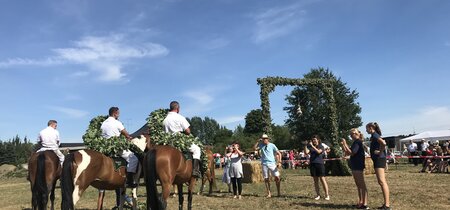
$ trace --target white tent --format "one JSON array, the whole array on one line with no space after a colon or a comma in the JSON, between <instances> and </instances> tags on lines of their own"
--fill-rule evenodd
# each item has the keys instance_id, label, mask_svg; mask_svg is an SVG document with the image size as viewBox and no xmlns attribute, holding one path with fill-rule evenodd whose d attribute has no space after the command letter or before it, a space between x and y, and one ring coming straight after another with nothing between
<instances>
[{"instance_id":1,"label":"white tent","mask_svg":"<svg viewBox=\"0 0 450 210\"><path fill-rule=\"evenodd\" d=\"M413 141L420 141L423 139L427 141L435 142L436 141L441 141L450 140L450 130L439 130L437 131L428 131L420 133L416 135L401 139L400 142L404 142L412 140Z\"/></svg>"}]
</instances>

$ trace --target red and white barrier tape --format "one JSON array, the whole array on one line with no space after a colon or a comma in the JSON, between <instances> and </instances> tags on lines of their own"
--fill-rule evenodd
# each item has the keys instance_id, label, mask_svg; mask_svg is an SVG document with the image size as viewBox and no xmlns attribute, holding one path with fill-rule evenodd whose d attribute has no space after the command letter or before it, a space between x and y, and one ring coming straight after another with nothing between
<instances>
[{"instance_id":1,"label":"red and white barrier tape","mask_svg":"<svg viewBox=\"0 0 450 210\"><path fill-rule=\"evenodd\" d=\"M386 159L395 158L397 159L402 158L416 158L431 159L446 158L450 158L450 156L387 156ZM335 158L330 158L324 159L324 161L328 161L339 160L349 159L349 156L345 156L347 157ZM282 162L294 162L296 163L309 161L309 159L304 159L306 160L282 160ZM365 158L369 158L371 157L367 157Z\"/></svg>"}]
</instances>

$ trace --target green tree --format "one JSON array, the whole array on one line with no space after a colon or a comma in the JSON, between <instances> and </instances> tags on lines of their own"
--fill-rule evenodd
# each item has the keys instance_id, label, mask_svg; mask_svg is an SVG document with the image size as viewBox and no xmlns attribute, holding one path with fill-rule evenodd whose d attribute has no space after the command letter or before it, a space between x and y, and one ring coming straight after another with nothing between
<instances>
[{"instance_id":1,"label":"green tree","mask_svg":"<svg viewBox=\"0 0 450 210\"><path fill-rule=\"evenodd\" d=\"M199 138L202 143L205 144L213 145L215 142L215 136L219 131L221 128L217 121L211 118L207 117L203 119L197 116L195 116L190 119L188 117L187 119L191 126L190 127L191 132L195 137Z\"/></svg>"},{"instance_id":2,"label":"green tree","mask_svg":"<svg viewBox=\"0 0 450 210\"><path fill-rule=\"evenodd\" d=\"M275 145L280 149L294 149L299 147L295 147L295 143L292 139L292 136L290 132L288 127L285 125L272 125L272 140Z\"/></svg>"},{"instance_id":3,"label":"green tree","mask_svg":"<svg viewBox=\"0 0 450 210\"><path fill-rule=\"evenodd\" d=\"M0 165L3 164L8 164L19 165L27 162L32 152L33 148L33 144L28 141L27 137L25 137L23 141L21 139L17 134L15 137L4 142L0 140Z\"/></svg>"},{"instance_id":4,"label":"green tree","mask_svg":"<svg viewBox=\"0 0 450 210\"><path fill-rule=\"evenodd\" d=\"M264 127L263 122L262 110L260 109L256 109L252 110L248 113L247 114L245 118L245 126L243 131L244 133L252 135L252 134L261 135L263 132Z\"/></svg>"},{"instance_id":5,"label":"green tree","mask_svg":"<svg viewBox=\"0 0 450 210\"><path fill-rule=\"evenodd\" d=\"M294 137L296 146L302 146L300 143L310 139L312 135L317 134L322 138L322 141L335 148L340 148L336 141L330 141L333 137L329 131L332 129L327 116L329 116L330 110L327 105L328 102L322 90L316 86L298 86L286 98L289 106L283 108L288 112L289 117L286 121L287 125L295 137ZM350 90L343 81L335 76L332 72L327 69L321 68L313 69L308 73L304 75L304 79L328 79L334 81L333 90L337 111L338 134L343 137L347 136L348 132L351 128L358 127L362 125L360 114L361 108L356 101L359 95L356 90ZM340 174L338 166L333 165L332 174ZM336 156L334 148L330 156ZM301 111L299 114L299 107Z\"/></svg>"}]
</instances>

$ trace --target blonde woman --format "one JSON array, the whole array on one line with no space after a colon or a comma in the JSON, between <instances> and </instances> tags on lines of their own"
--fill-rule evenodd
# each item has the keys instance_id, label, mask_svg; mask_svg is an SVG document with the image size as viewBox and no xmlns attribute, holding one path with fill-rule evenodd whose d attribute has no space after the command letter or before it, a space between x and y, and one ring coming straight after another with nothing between
<instances>
[{"instance_id":1,"label":"blonde woman","mask_svg":"<svg viewBox=\"0 0 450 210\"><path fill-rule=\"evenodd\" d=\"M381 137L381 130L379 126L376 122L371 122L366 125L366 130L368 134L371 134L370 142L370 154L373 162L376 175L377 179L382 191L384 200L384 204L380 207L378 209L390 210L389 188L385 177L386 159L386 142Z\"/></svg>"},{"instance_id":2,"label":"blonde woman","mask_svg":"<svg viewBox=\"0 0 450 210\"><path fill-rule=\"evenodd\" d=\"M358 129L354 128L350 130L350 135L353 142L351 147L348 146L346 140L342 139L342 147L346 155L350 155L350 165L352 172L353 177L356 185L359 199L358 203L356 206L357 209L370 209L367 205L368 198L368 194L367 189L364 178L365 158L365 152L363 144L363 135Z\"/></svg>"}]
</instances>

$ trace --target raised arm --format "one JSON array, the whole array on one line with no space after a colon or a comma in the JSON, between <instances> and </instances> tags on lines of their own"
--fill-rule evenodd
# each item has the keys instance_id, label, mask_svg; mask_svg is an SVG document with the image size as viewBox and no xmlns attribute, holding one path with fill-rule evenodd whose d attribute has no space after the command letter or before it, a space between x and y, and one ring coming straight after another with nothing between
<instances>
[{"instance_id":1,"label":"raised arm","mask_svg":"<svg viewBox=\"0 0 450 210\"><path fill-rule=\"evenodd\" d=\"M259 138L255 144L254 143L253 150L255 151L259 149L258 146L260 142L260 140Z\"/></svg>"}]
</instances>

